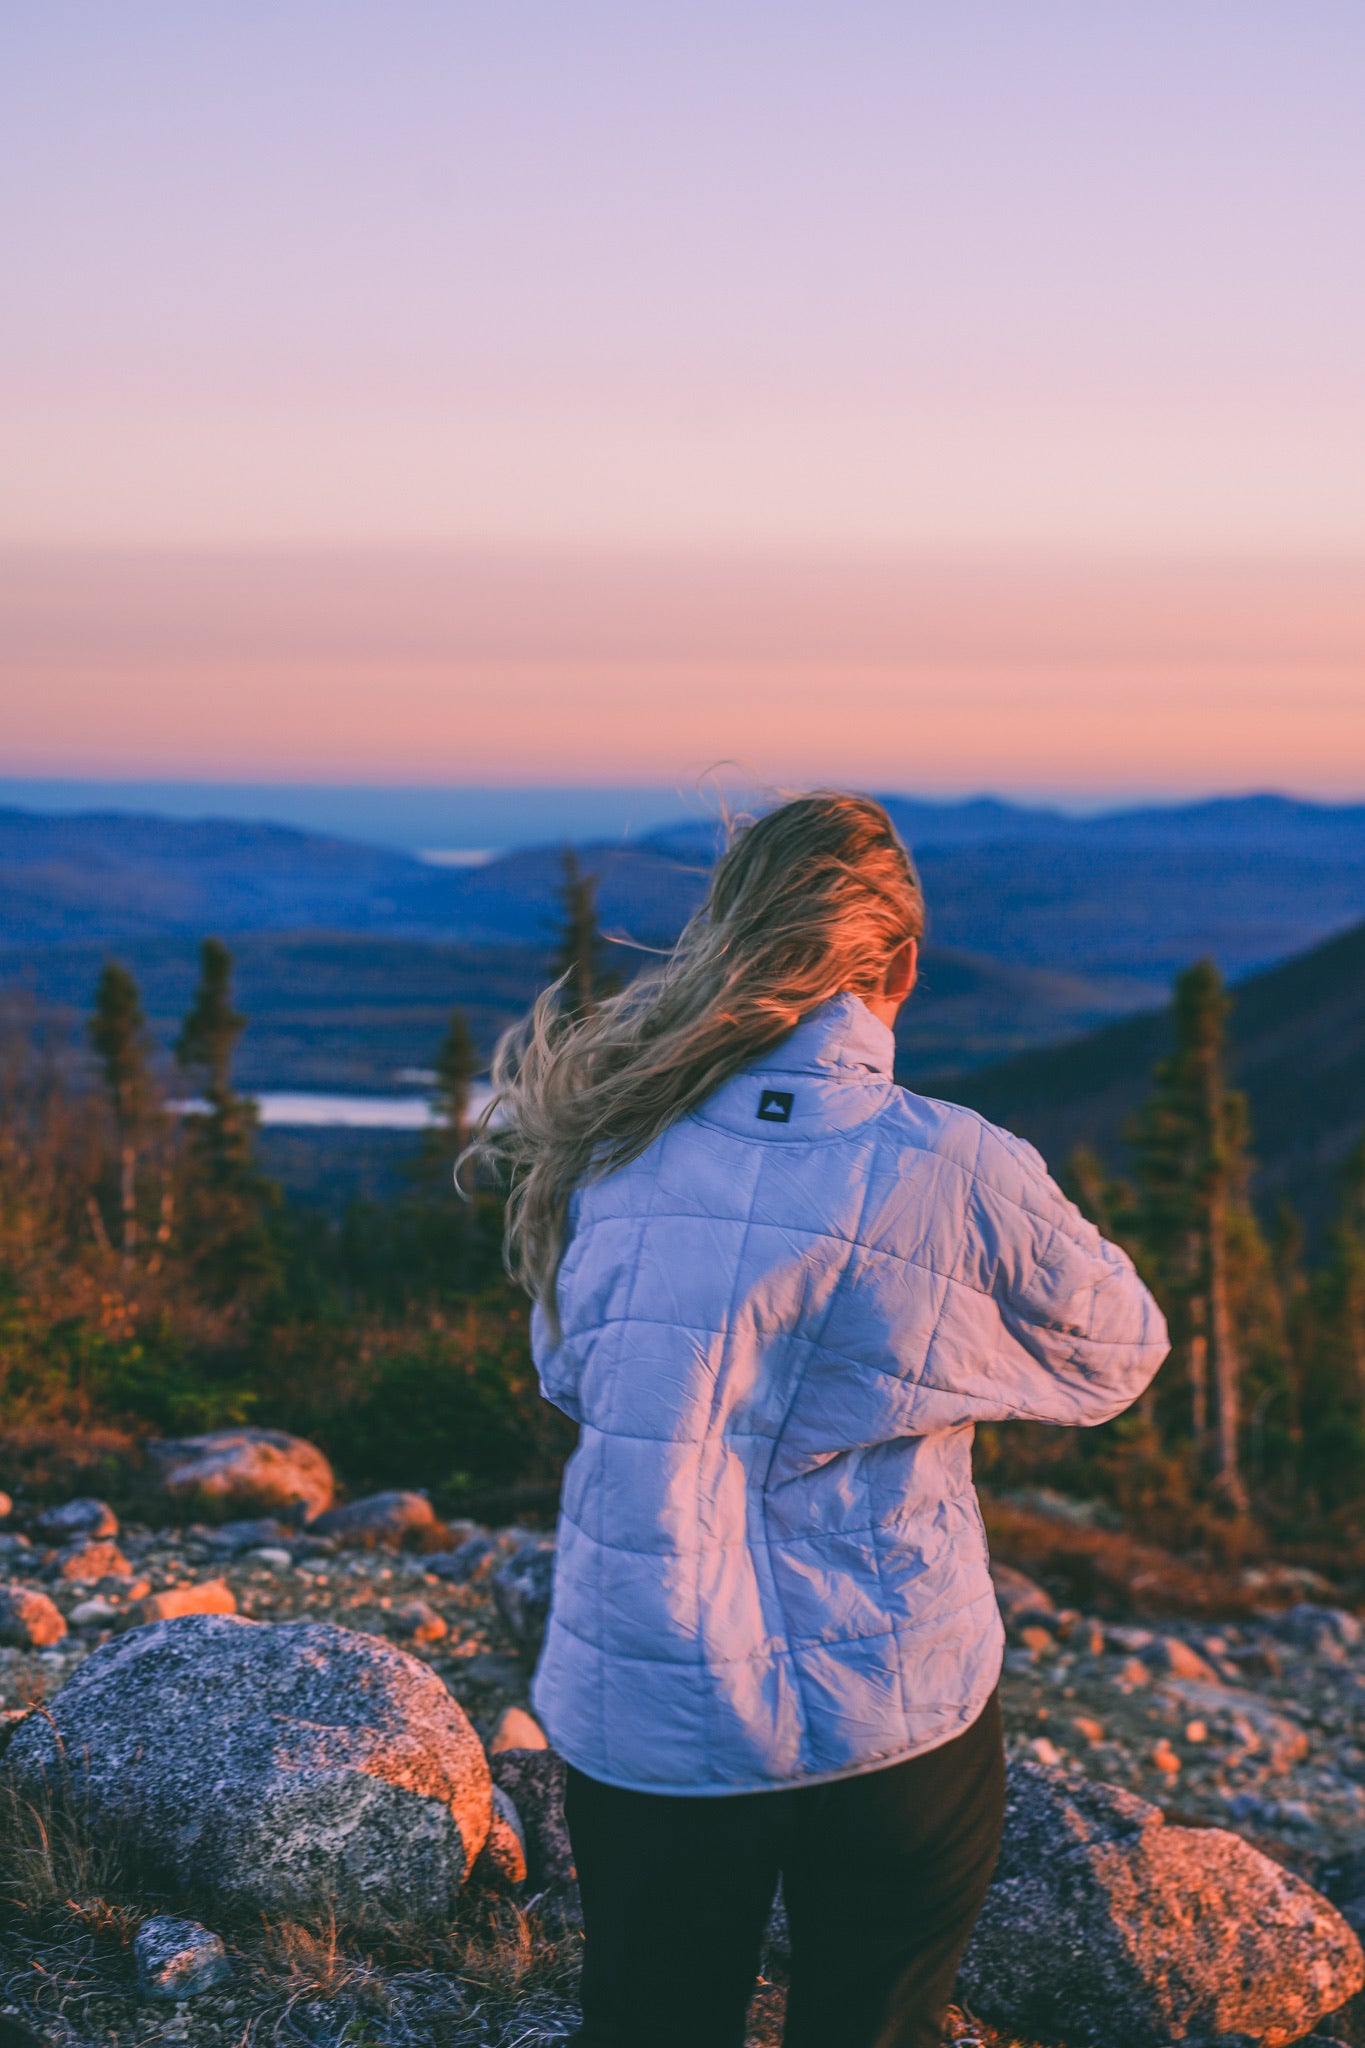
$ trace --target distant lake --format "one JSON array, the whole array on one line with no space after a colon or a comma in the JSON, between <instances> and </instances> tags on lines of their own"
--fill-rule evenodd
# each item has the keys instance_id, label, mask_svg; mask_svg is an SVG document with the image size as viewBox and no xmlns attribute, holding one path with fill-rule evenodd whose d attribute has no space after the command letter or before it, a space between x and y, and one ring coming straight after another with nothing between
<instances>
[{"instance_id":1,"label":"distant lake","mask_svg":"<svg viewBox=\"0 0 1365 2048\"><path fill-rule=\"evenodd\" d=\"M321 1093L302 1091L264 1091L255 1097L262 1128L348 1128L360 1130L420 1131L436 1127L439 1121L427 1095L392 1096ZM470 1118L479 1116L489 1101L490 1091L485 1085L470 1089ZM203 1112L207 1105L199 1101L183 1101L172 1106L181 1113Z\"/></svg>"}]
</instances>

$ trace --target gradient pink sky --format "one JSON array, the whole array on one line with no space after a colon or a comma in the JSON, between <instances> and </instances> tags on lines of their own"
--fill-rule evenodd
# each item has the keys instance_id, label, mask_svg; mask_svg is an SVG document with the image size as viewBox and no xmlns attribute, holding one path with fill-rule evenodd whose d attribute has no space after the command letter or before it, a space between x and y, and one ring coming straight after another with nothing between
<instances>
[{"instance_id":1,"label":"gradient pink sky","mask_svg":"<svg viewBox=\"0 0 1365 2048\"><path fill-rule=\"evenodd\" d=\"M762 776L1095 793L1274 786L1365 795L1365 13L1351 0L1282 4L894 6L516 4L478 10L400 0L383 7L48 3L0 19L0 436L0 773L398 779L672 779L733 756Z\"/></svg>"}]
</instances>

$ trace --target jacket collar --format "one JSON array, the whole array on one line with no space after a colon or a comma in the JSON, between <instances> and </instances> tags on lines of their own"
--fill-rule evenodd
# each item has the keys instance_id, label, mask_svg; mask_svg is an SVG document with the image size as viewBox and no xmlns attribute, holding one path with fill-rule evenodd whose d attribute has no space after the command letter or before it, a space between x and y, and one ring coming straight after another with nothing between
<instances>
[{"instance_id":1,"label":"jacket collar","mask_svg":"<svg viewBox=\"0 0 1365 2048\"><path fill-rule=\"evenodd\" d=\"M893 1032L872 1014L860 997L848 992L829 1000L807 1014L784 1040L752 1062L754 1071L802 1073L838 1070L860 1070L891 1079L894 1070L895 1044Z\"/></svg>"}]
</instances>

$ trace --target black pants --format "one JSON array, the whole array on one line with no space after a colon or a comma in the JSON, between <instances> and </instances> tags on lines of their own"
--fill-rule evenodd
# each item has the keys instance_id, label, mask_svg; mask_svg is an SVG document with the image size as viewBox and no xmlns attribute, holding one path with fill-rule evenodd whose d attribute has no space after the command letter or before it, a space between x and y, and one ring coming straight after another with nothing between
<instances>
[{"instance_id":1,"label":"black pants","mask_svg":"<svg viewBox=\"0 0 1365 2048\"><path fill-rule=\"evenodd\" d=\"M741 2048L763 1937L780 1873L793 1944L784 2048L925 2048L936 2041L960 1957L992 1876L1003 1818L1004 1768L999 1698L994 1695L972 1727L947 1743L910 1761L822 1786L722 1797L657 1796L606 1786L570 1768L565 1805L585 1913L584 2025L574 2039L580 2048Z\"/></svg>"}]
</instances>

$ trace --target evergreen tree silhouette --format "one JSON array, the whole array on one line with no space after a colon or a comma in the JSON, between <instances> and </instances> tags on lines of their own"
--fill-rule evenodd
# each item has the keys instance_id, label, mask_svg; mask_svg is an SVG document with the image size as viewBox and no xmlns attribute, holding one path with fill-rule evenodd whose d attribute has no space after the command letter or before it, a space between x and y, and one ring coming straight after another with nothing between
<instances>
[{"instance_id":1,"label":"evergreen tree silhouette","mask_svg":"<svg viewBox=\"0 0 1365 2048\"><path fill-rule=\"evenodd\" d=\"M186 1116L185 1125L191 1168L187 1220L193 1257L219 1292L227 1293L272 1282L279 1271L270 1218L279 1204L278 1190L258 1171L255 1160L256 1105L233 1090L231 1066L247 1020L232 1005L233 958L223 941L210 937L202 941L200 978L193 1003L184 1020L174 1051L182 1070L200 1080L208 1112Z\"/></svg>"},{"instance_id":2,"label":"evergreen tree silhouette","mask_svg":"<svg viewBox=\"0 0 1365 2048\"><path fill-rule=\"evenodd\" d=\"M602 999L617 991L619 979L605 964L606 946L601 934L596 899L598 876L582 871L575 848L564 848L562 878L558 893L562 917L554 965L555 978L566 977L565 1004L571 1016L589 1017Z\"/></svg>"},{"instance_id":3,"label":"evergreen tree silhouette","mask_svg":"<svg viewBox=\"0 0 1365 2048\"><path fill-rule=\"evenodd\" d=\"M436 1128L428 1131L424 1147L424 1163L430 1177L446 1178L454 1161L457 1187L464 1187L458 1162L468 1142L470 1127L469 1106L471 1089L478 1065L474 1042L464 1010L457 1007L452 1011L447 1032L436 1055L432 1105L439 1122Z\"/></svg>"},{"instance_id":4,"label":"evergreen tree silhouette","mask_svg":"<svg viewBox=\"0 0 1365 2048\"><path fill-rule=\"evenodd\" d=\"M1229 1506L1241 1511L1248 1504L1239 1461L1240 1355L1233 1311L1231 1257L1234 1223L1246 1235L1255 1228L1247 1203L1248 1131L1245 1097L1226 1087L1224 1076L1226 1022L1230 1004L1215 964L1203 959L1176 978L1171 1009L1176 1049L1156 1068L1154 1089L1132 1134L1140 1195L1140 1234L1165 1276L1164 1294L1188 1377L1191 1431L1198 1456L1213 1450L1216 1485Z\"/></svg>"},{"instance_id":5,"label":"evergreen tree silhouette","mask_svg":"<svg viewBox=\"0 0 1365 2048\"><path fill-rule=\"evenodd\" d=\"M89 1022L89 1039L102 1067L114 1119L119 1156L119 1203L121 1215L121 1248L125 1261L133 1260L139 1237L137 1182L139 1156L160 1122L162 1105L153 1071L150 1040L139 991L131 972L112 959L105 964L98 981L93 1012Z\"/></svg>"}]
</instances>

